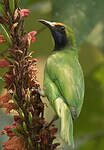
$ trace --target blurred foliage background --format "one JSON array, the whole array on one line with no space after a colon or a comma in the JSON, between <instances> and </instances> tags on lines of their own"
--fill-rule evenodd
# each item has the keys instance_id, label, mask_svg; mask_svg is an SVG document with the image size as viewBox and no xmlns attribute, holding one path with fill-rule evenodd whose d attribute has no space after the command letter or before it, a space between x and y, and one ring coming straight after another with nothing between
<instances>
[{"instance_id":1,"label":"blurred foliage background","mask_svg":"<svg viewBox=\"0 0 104 150\"><path fill-rule=\"evenodd\" d=\"M48 29L41 24L36 20L40 19L46 19L52 21L62 22L72 27L75 33L78 47L79 49L79 59L82 66L84 72L85 82L85 98L83 106L82 111L79 118L74 122L74 131L75 143L76 145L75 150L96 150L94 149L100 150L104 150L104 41L104 0L85 0L87 1L79 0L25 0L21 0L21 8L27 8L31 11L29 17L25 19L25 26L27 32L34 30L41 31L37 36L37 40L31 46L31 48L34 52L33 56L39 60L38 65L39 74L38 75L38 79L42 87L44 65L47 58L49 54L53 48L53 43L51 35ZM9 125L12 121L12 117L4 115L0 110L0 130L2 130L4 126ZM48 121L50 121L54 113L49 105L47 99L42 99L46 103L47 101L48 106L45 111L45 115ZM0 93L3 93L4 82L0 79ZM7 136L0 136L0 144L6 140ZM0 45L0 52L6 49L5 45ZM56 121L56 126L60 128L59 125L60 120ZM6 71L2 69L0 72L0 76ZM66 144L64 147L65 150L70 150ZM58 139L62 144L63 142L57 134ZM63 147L58 148L61 150Z\"/></svg>"}]
</instances>

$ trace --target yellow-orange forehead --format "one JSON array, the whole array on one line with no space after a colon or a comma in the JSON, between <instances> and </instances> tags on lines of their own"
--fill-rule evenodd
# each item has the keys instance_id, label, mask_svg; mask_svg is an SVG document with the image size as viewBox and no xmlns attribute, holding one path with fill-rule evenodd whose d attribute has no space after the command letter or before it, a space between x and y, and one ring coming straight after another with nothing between
<instances>
[{"instance_id":1,"label":"yellow-orange forehead","mask_svg":"<svg viewBox=\"0 0 104 150\"><path fill-rule=\"evenodd\" d=\"M56 23L55 26L59 25L60 26L64 26L64 24L62 23Z\"/></svg>"}]
</instances>

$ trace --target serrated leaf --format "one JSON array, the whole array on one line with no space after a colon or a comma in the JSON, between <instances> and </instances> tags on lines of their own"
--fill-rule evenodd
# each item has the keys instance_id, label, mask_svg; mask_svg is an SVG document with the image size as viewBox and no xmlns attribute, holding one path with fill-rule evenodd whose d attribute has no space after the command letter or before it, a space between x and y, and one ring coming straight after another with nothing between
<instances>
[{"instance_id":1,"label":"serrated leaf","mask_svg":"<svg viewBox=\"0 0 104 150\"><path fill-rule=\"evenodd\" d=\"M24 136L18 132L15 128L11 128L12 132L18 136L22 138L24 138Z\"/></svg>"},{"instance_id":2,"label":"serrated leaf","mask_svg":"<svg viewBox=\"0 0 104 150\"><path fill-rule=\"evenodd\" d=\"M15 0L9 0L9 7L13 15L15 8Z\"/></svg>"},{"instance_id":3,"label":"serrated leaf","mask_svg":"<svg viewBox=\"0 0 104 150\"><path fill-rule=\"evenodd\" d=\"M12 42L8 33L5 28L1 23L0 25L0 34L3 34L5 38L10 46L12 45Z\"/></svg>"}]
</instances>

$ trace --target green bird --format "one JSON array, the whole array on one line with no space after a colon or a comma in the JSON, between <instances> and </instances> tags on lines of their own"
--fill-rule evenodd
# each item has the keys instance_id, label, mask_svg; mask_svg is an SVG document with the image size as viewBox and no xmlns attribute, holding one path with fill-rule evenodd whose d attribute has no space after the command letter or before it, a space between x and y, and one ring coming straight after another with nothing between
<instances>
[{"instance_id":1,"label":"green bird","mask_svg":"<svg viewBox=\"0 0 104 150\"><path fill-rule=\"evenodd\" d=\"M51 22L44 20L38 20L42 23L47 26L50 30L54 40L54 49L48 58L45 65L44 76L44 83L43 81L44 88L43 88L45 95L48 99L52 107L56 113L56 115L52 121L53 122L56 118L60 118L61 120L61 128L60 135L62 138L69 146L74 147L73 132L73 120L75 120L79 115L82 107L84 96L84 79L82 70L78 60L78 48L77 50L74 34L71 28L70 28L64 24L55 22Z\"/></svg>"}]
</instances>

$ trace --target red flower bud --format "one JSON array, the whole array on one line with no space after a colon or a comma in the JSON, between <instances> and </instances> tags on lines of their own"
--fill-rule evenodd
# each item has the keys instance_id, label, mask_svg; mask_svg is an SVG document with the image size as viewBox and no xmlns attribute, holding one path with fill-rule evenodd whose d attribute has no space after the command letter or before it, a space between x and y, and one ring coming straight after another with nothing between
<instances>
[{"instance_id":1,"label":"red flower bud","mask_svg":"<svg viewBox=\"0 0 104 150\"><path fill-rule=\"evenodd\" d=\"M19 137L13 137L11 138L6 142L3 144L3 150L27 150L26 145L24 139L23 139Z\"/></svg>"},{"instance_id":2,"label":"red flower bud","mask_svg":"<svg viewBox=\"0 0 104 150\"><path fill-rule=\"evenodd\" d=\"M32 61L32 63L39 61L35 58L33 58Z\"/></svg>"},{"instance_id":3,"label":"red flower bud","mask_svg":"<svg viewBox=\"0 0 104 150\"><path fill-rule=\"evenodd\" d=\"M29 32L27 35L24 40L24 43L28 42L29 44L31 40L33 42L37 39L34 37L37 32L35 31L31 31L33 32Z\"/></svg>"},{"instance_id":4,"label":"red flower bud","mask_svg":"<svg viewBox=\"0 0 104 150\"><path fill-rule=\"evenodd\" d=\"M18 9L18 7L15 11L14 16L15 21L20 15L21 18L26 17L29 15L29 10L27 9Z\"/></svg>"},{"instance_id":5,"label":"red flower bud","mask_svg":"<svg viewBox=\"0 0 104 150\"><path fill-rule=\"evenodd\" d=\"M0 62L0 68L4 68L9 66L10 65L8 61L4 59L1 59Z\"/></svg>"},{"instance_id":6,"label":"red flower bud","mask_svg":"<svg viewBox=\"0 0 104 150\"><path fill-rule=\"evenodd\" d=\"M5 77L3 77L7 84L11 84L13 81L13 76L9 74L6 73L4 76Z\"/></svg>"},{"instance_id":7,"label":"red flower bud","mask_svg":"<svg viewBox=\"0 0 104 150\"><path fill-rule=\"evenodd\" d=\"M0 103L0 108L6 108L5 114L6 112L6 114L10 113L11 110L17 110L17 108L15 104L11 102L7 103L9 102L5 103Z\"/></svg>"},{"instance_id":8,"label":"red flower bud","mask_svg":"<svg viewBox=\"0 0 104 150\"><path fill-rule=\"evenodd\" d=\"M17 129L16 125L9 125L5 127L4 130L1 131L1 134L7 134L7 136L12 137L16 135L12 132L11 128L13 128Z\"/></svg>"},{"instance_id":9,"label":"red flower bud","mask_svg":"<svg viewBox=\"0 0 104 150\"><path fill-rule=\"evenodd\" d=\"M2 101L4 103L9 102L7 101L11 100L12 97L11 96L9 93L4 94L6 95L0 96L0 101Z\"/></svg>"},{"instance_id":10,"label":"red flower bud","mask_svg":"<svg viewBox=\"0 0 104 150\"><path fill-rule=\"evenodd\" d=\"M29 14L29 10L27 9L21 9L21 17L27 17Z\"/></svg>"},{"instance_id":11,"label":"red flower bud","mask_svg":"<svg viewBox=\"0 0 104 150\"><path fill-rule=\"evenodd\" d=\"M22 121L20 117L21 116L15 115L14 116L14 121L17 122L21 122Z\"/></svg>"}]
</instances>

